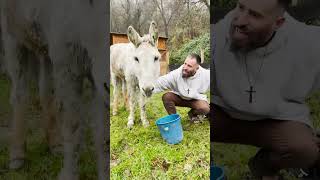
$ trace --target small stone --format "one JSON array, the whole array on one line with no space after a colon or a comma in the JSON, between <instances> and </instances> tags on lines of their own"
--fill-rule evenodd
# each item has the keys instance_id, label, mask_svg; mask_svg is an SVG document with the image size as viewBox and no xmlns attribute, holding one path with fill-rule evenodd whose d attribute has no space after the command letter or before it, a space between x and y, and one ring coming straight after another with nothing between
<instances>
[{"instance_id":1,"label":"small stone","mask_svg":"<svg viewBox=\"0 0 320 180\"><path fill-rule=\"evenodd\" d=\"M190 164L185 164L184 169L184 170L186 173L191 171L193 166Z\"/></svg>"}]
</instances>

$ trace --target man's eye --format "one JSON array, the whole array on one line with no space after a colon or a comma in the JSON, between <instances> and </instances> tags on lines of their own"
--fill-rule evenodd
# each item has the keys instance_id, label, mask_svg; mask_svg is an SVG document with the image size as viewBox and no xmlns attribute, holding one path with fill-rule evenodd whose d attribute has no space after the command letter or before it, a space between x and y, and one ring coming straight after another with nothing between
<instances>
[{"instance_id":1,"label":"man's eye","mask_svg":"<svg viewBox=\"0 0 320 180\"><path fill-rule=\"evenodd\" d=\"M241 11L244 10L244 6L240 4L239 3L238 7Z\"/></svg>"},{"instance_id":2,"label":"man's eye","mask_svg":"<svg viewBox=\"0 0 320 180\"><path fill-rule=\"evenodd\" d=\"M256 13L257 12L250 11L249 14L253 17L257 18L261 17L260 14Z\"/></svg>"}]
</instances>

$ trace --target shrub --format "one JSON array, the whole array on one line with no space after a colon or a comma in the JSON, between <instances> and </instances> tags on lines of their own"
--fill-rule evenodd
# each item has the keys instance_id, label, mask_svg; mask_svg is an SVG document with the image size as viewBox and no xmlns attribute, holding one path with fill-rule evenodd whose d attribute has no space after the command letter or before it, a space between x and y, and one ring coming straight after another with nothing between
<instances>
[{"instance_id":1,"label":"shrub","mask_svg":"<svg viewBox=\"0 0 320 180\"><path fill-rule=\"evenodd\" d=\"M180 49L176 50L171 50L170 55L170 65L181 65L184 61L188 54L189 55L191 53L196 53L200 55L201 49L205 50L204 51L204 63L209 63L210 61L210 34L208 33L205 34L195 39L191 40L182 46Z\"/></svg>"}]
</instances>

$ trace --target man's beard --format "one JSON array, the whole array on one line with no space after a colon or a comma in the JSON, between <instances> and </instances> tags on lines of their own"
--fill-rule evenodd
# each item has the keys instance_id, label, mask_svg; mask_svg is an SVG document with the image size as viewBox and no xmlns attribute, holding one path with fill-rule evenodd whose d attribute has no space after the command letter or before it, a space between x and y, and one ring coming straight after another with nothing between
<instances>
[{"instance_id":1,"label":"man's beard","mask_svg":"<svg viewBox=\"0 0 320 180\"><path fill-rule=\"evenodd\" d=\"M234 25L231 25L229 32L229 33L231 40L230 50L235 51L240 51L238 50L242 51L247 49L248 48L250 39L249 40L249 35L247 35L246 39L238 39L236 34L238 33L238 34L240 33L235 31L238 31L235 29L239 28L240 30L240 28Z\"/></svg>"},{"instance_id":2,"label":"man's beard","mask_svg":"<svg viewBox=\"0 0 320 180\"><path fill-rule=\"evenodd\" d=\"M230 49L232 51L248 52L257 48L262 47L269 43L273 38L276 32L272 32L274 33L271 35L271 38L266 32L262 33L252 33L248 32L248 37L246 41L247 42L239 42L242 40L234 40L233 38L233 34L235 30L235 27L232 27L232 28L230 31L231 42Z\"/></svg>"},{"instance_id":3,"label":"man's beard","mask_svg":"<svg viewBox=\"0 0 320 180\"><path fill-rule=\"evenodd\" d=\"M188 78L194 75L196 73L192 72L187 73L185 74L186 73L182 73L182 77L184 78Z\"/></svg>"},{"instance_id":4,"label":"man's beard","mask_svg":"<svg viewBox=\"0 0 320 180\"><path fill-rule=\"evenodd\" d=\"M247 43L246 45L242 46L238 44L235 42L231 41L230 50L233 51L244 52L248 52L255 49L257 47L252 43Z\"/></svg>"}]
</instances>

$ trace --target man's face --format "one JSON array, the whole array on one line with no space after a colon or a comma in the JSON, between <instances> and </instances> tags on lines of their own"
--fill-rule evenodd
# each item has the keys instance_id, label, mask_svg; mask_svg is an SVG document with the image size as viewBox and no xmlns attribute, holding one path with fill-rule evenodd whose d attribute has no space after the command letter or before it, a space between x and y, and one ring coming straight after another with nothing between
<instances>
[{"instance_id":1,"label":"man's face","mask_svg":"<svg viewBox=\"0 0 320 180\"><path fill-rule=\"evenodd\" d=\"M188 56L184 63L182 70L182 75L185 79L186 78L193 76L196 72L199 67L195 58L190 58Z\"/></svg>"},{"instance_id":2,"label":"man's face","mask_svg":"<svg viewBox=\"0 0 320 180\"><path fill-rule=\"evenodd\" d=\"M232 44L234 48L241 49L253 49L262 45L267 42L272 35L274 31L278 29L284 22L283 14L280 6L276 0L239 0L236 8L235 9L234 16L231 23L230 30L230 35L232 40Z\"/></svg>"}]
</instances>

